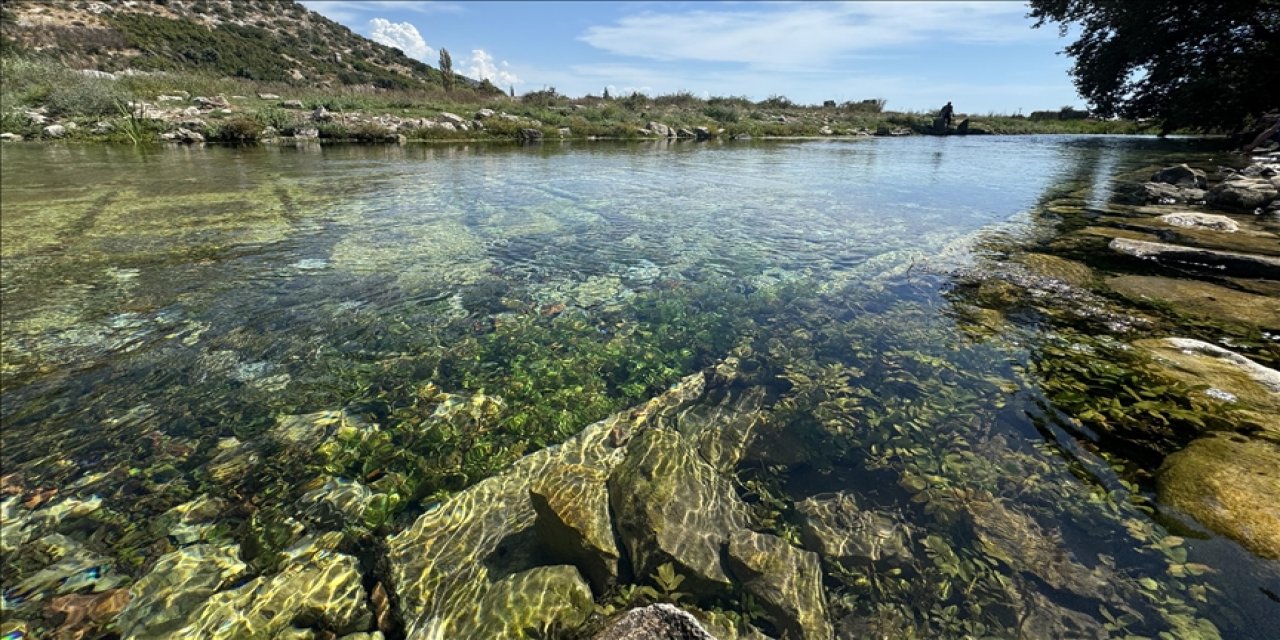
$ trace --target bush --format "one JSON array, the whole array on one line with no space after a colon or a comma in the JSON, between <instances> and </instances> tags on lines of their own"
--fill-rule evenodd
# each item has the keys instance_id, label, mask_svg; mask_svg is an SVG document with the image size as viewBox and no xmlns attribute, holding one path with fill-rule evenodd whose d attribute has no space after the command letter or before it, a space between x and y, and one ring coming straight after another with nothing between
<instances>
[{"instance_id":1,"label":"bush","mask_svg":"<svg viewBox=\"0 0 1280 640\"><path fill-rule=\"evenodd\" d=\"M210 133L210 140L224 142L250 142L255 141L260 137L264 127L262 123L255 119L241 116L231 118L214 126Z\"/></svg>"},{"instance_id":2,"label":"bush","mask_svg":"<svg viewBox=\"0 0 1280 640\"><path fill-rule=\"evenodd\" d=\"M735 123L739 121L740 117L740 110L736 107L719 104L709 104L701 110L702 114L718 122L725 123Z\"/></svg>"},{"instance_id":3,"label":"bush","mask_svg":"<svg viewBox=\"0 0 1280 640\"><path fill-rule=\"evenodd\" d=\"M884 99L867 99L855 102L853 101L844 102L841 106L845 111L852 113L873 113L877 114L882 112L886 102Z\"/></svg>"},{"instance_id":4,"label":"bush","mask_svg":"<svg viewBox=\"0 0 1280 640\"><path fill-rule=\"evenodd\" d=\"M653 98L653 104L661 106L669 106L690 107L704 102L689 91L679 91L671 94L660 95Z\"/></svg>"},{"instance_id":5,"label":"bush","mask_svg":"<svg viewBox=\"0 0 1280 640\"><path fill-rule=\"evenodd\" d=\"M796 106L790 99L785 96L775 94L757 103L757 106L768 108L790 108Z\"/></svg>"},{"instance_id":6,"label":"bush","mask_svg":"<svg viewBox=\"0 0 1280 640\"><path fill-rule=\"evenodd\" d=\"M45 105L52 116L104 116L118 113L120 105L131 100L131 96L116 84L114 80L88 77L70 72L63 81L55 83L45 99Z\"/></svg>"}]
</instances>

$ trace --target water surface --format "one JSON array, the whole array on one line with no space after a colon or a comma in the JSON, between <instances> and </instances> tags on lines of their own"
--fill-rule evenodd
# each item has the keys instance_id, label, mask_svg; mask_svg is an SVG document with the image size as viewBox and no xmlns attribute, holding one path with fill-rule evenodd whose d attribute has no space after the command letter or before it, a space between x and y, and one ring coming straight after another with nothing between
<instances>
[{"instance_id":1,"label":"water surface","mask_svg":"<svg viewBox=\"0 0 1280 640\"><path fill-rule=\"evenodd\" d=\"M394 459L299 467L364 477L412 476L411 498L379 530L394 531L430 503L498 471L516 456L556 441L749 343L774 345L758 357L781 372L835 364L857 367L884 354L901 354L903 375L879 369L860 378L886 422L851 425L849 458L830 465L797 465L782 480L791 497L851 489L897 517L941 572L948 567L931 534L962 550L982 545L953 531L947 508L920 508L910 489L920 479L949 478L948 490L1025 510L1072 551L1072 561L1123 581L1099 599L1133 615L1112 631L1148 635L1210 621L1227 637L1261 637L1280 622L1280 610L1259 588L1277 584L1277 568L1218 538L1188 542L1193 559L1215 568L1207 578L1171 579L1157 542L1169 534L1143 504L1144 488L1126 485L1108 464L1050 425L1059 417L1020 372L1041 336L1034 332L973 343L958 329L943 265L968 265L996 240L1012 242L1041 233L1029 212L1064 181L1089 185L1094 203L1106 202L1115 173L1199 153L1191 141L1031 136L732 143L282 147L161 149L8 145L3 146L2 329L3 469L31 487L58 487L61 496L100 497L109 516L65 533L108 559L105 572L126 584L175 543L130 525L221 487L208 466L229 442L252 442L282 416L340 409L386 424L409 421L421 387L502 397L499 422L480 455L451 459L450 444L393 443L448 471L415 477ZM869 590L833 579L834 610L851 619L897 611L930 620L939 635L1007 633L1027 618L1009 605L966 614L946 610L947 603L982 602L982 584L974 594L922 594L886 583ZM302 481L283 465L235 485L232 497L289 518ZM12 590L34 570L26 558L5 565L6 609L23 613L62 587L48 584ZM1102 614L1067 573L1065 584L1039 585L1037 595L1095 618ZM912 402L929 410L903 423L920 432L913 446L886 436ZM259 535L253 517L233 509L224 516L231 537Z\"/></svg>"}]
</instances>

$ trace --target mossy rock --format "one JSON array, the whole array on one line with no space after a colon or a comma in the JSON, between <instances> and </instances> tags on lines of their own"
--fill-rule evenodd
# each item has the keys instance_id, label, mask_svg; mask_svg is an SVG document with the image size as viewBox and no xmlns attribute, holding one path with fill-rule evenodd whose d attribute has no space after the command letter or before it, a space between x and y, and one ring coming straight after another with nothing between
<instances>
[{"instance_id":1,"label":"mossy rock","mask_svg":"<svg viewBox=\"0 0 1280 640\"><path fill-rule=\"evenodd\" d=\"M1235 540L1255 553L1268 558L1280 558L1280 445L1263 440L1221 434L1195 440L1183 450L1169 456L1164 462L1157 477L1157 491L1160 501L1185 513L1211 529Z\"/></svg>"},{"instance_id":2,"label":"mossy rock","mask_svg":"<svg viewBox=\"0 0 1280 640\"><path fill-rule=\"evenodd\" d=\"M1201 281L1153 276L1130 275L1107 279L1106 286L1133 301L1150 303L1155 302L1169 305L1177 312L1261 328L1280 328L1280 299L1247 293Z\"/></svg>"},{"instance_id":3,"label":"mossy rock","mask_svg":"<svg viewBox=\"0 0 1280 640\"><path fill-rule=\"evenodd\" d=\"M636 576L653 576L661 565L671 561L679 573L687 577L686 589L713 594L730 586L731 581L722 563L721 550L728 540L729 532L745 528L748 520L746 507L737 496L730 482L694 452L692 444L675 432L653 429L643 433L629 444L627 457L614 471L608 482L611 504L615 514L617 530L627 550Z\"/></svg>"},{"instance_id":4,"label":"mossy rock","mask_svg":"<svg viewBox=\"0 0 1280 640\"><path fill-rule=\"evenodd\" d=\"M827 618L825 596L822 586L822 572L817 554L795 548L779 537L746 530L738 530L729 536L728 552L729 564L734 575L760 604L770 622L780 629L784 640L829 640L834 632Z\"/></svg>"},{"instance_id":5,"label":"mossy rock","mask_svg":"<svg viewBox=\"0 0 1280 640\"><path fill-rule=\"evenodd\" d=\"M1280 372L1261 365L1245 357L1213 344L1187 338L1164 338L1135 341L1134 346L1151 355L1166 375L1193 386L1205 386L1230 394L1229 403L1275 416L1280 415ZM1213 395L1221 397L1221 392Z\"/></svg>"},{"instance_id":6,"label":"mossy rock","mask_svg":"<svg viewBox=\"0 0 1280 640\"><path fill-rule=\"evenodd\" d=\"M1027 253L1016 259L1037 275L1056 279L1076 287L1086 287L1094 280L1093 270L1083 263L1052 255L1039 253Z\"/></svg>"}]
</instances>

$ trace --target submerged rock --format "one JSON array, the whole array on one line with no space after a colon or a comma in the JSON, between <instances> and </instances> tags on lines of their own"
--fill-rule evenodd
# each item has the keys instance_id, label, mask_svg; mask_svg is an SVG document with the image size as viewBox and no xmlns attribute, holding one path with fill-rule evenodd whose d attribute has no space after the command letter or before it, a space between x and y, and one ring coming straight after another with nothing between
<instances>
[{"instance_id":1,"label":"submerged rock","mask_svg":"<svg viewBox=\"0 0 1280 640\"><path fill-rule=\"evenodd\" d=\"M388 539L385 581L398 600L408 637L464 637L486 613L479 609L483 598L493 588L510 592L511 583L498 587L507 577L532 568L556 554L541 533L549 529L537 527L539 514L530 495L532 490L547 498L571 495L580 488L586 497L599 494L584 487L557 487L568 478L558 474L575 465L606 476L626 455L625 447L633 435L660 428L671 420L670 416L703 396L706 376L696 373L644 404L591 425L564 443L527 455L502 474L483 480L425 513L408 529ZM585 542L589 523L599 517L598 507L571 514L563 507L555 517L565 523L574 522ZM601 548L601 532L591 529L590 539ZM512 620L533 615L509 610ZM546 516L552 510L548 499Z\"/></svg>"},{"instance_id":2,"label":"submerged rock","mask_svg":"<svg viewBox=\"0 0 1280 640\"><path fill-rule=\"evenodd\" d=\"M1162 169L1154 174L1151 178L1151 182L1164 183L1178 186L1205 189L1207 185L1207 177L1204 171L1192 168L1185 164L1181 164Z\"/></svg>"},{"instance_id":3,"label":"submerged rock","mask_svg":"<svg viewBox=\"0 0 1280 640\"><path fill-rule=\"evenodd\" d=\"M656 573L660 565L673 562L678 573L690 578L687 588L711 592L730 585L731 581L722 563L721 550L728 540L729 532L747 528L747 511L730 484L719 472L691 451L690 443L675 432L651 430L643 433L629 444L627 457L609 477L609 492L619 534L628 551L636 576L649 576Z\"/></svg>"},{"instance_id":4,"label":"submerged rock","mask_svg":"<svg viewBox=\"0 0 1280 640\"><path fill-rule=\"evenodd\" d=\"M1160 501L1184 512L1206 526L1237 541L1255 553L1268 558L1280 558L1280 468L1280 445L1268 441L1249 439L1239 436L1216 435L1196 440L1183 450L1168 456L1157 475L1157 490Z\"/></svg>"},{"instance_id":5,"label":"submerged rock","mask_svg":"<svg viewBox=\"0 0 1280 640\"><path fill-rule=\"evenodd\" d=\"M161 556L151 570L130 588L131 599L116 621L124 639L170 638L188 624L193 614L201 608L214 593L230 584L246 572L247 566L239 559L239 545L220 546L201 544L187 547Z\"/></svg>"},{"instance_id":6,"label":"submerged rock","mask_svg":"<svg viewBox=\"0 0 1280 640\"><path fill-rule=\"evenodd\" d=\"M593 596L589 587L575 568L567 565L537 567L508 577L492 585L478 603L475 619L469 624L459 628L460 637L481 639L526 637L550 628L571 629L582 624L593 609Z\"/></svg>"},{"instance_id":7,"label":"submerged rock","mask_svg":"<svg viewBox=\"0 0 1280 640\"><path fill-rule=\"evenodd\" d=\"M591 640L717 640L690 614L670 604L660 603L628 611L609 624L601 631L593 636Z\"/></svg>"},{"instance_id":8,"label":"submerged rock","mask_svg":"<svg viewBox=\"0 0 1280 640\"><path fill-rule=\"evenodd\" d=\"M1189 338L1167 338L1136 341L1133 345L1151 355L1157 363L1163 366L1165 374L1193 387L1207 386L1206 395L1231 403L1242 421L1240 428L1262 430L1261 436L1280 443L1280 372L1257 363L1241 355L1216 345Z\"/></svg>"},{"instance_id":9,"label":"submerged rock","mask_svg":"<svg viewBox=\"0 0 1280 640\"><path fill-rule=\"evenodd\" d=\"M530 498L537 515L538 538L545 540L555 553L581 568L599 592L605 592L617 579L620 553L615 540L610 518L608 493L605 484L607 475L600 469L578 464L566 464L553 467L531 483Z\"/></svg>"},{"instance_id":10,"label":"submerged rock","mask_svg":"<svg viewBox=\"0 0 1280 640\"><path fill-rule=\"evenodd\" d=\"M1199 316L1265 328L1280 328L1280 299L1247 293L1201 281L1153 276L1129 275L1107 279L1106 283L1109 288L1126 297L1141 302L1157 302L1171 305L1177 311Z\"/></svg>"},{"instance_id":11,"label":"submerged rock","mask_svg":"<svg viewBox=\"0 0 1280 640\"><path fill-rule=\"evenodd\" d=\"M825 595L822 586L822 574L818 557L815 553L797 549L779 537L740 529L729 536L728 555L731 568L735 576L764 609L769 620L780 629L784 640L831 639L833 631L826 617Z\"/></svg>"},{"instance_id":12,"label":"submerged rock","mask_svg":"<svg viewBox=\"0 0 1280 640\"><path fill-rule=\"evenodd\" d=\"M341 634L365 630L372 624L358 561L354 557L332 551L342 536L332 534L318 539L306 539L285 552L290 557L279 573L269 577L258 577L239 587L212 595L191 617L191 623L176 631L179 637L234 640L240 638L263 637L270 638L288 630L295 622L305 621L307 625Z\"/></svg>"},{"instance_id":13,"label":"submerged rock","mask_svg":"<svg viewBox=\"0 0 1280 640\"><path fill-rule=\"evenodd\" d=\"M806 548L817 553L825 559L837 561L877 562L885 558L894 557L904 560L910 559L906 532L896 520L881 512L860 510L852 493L840 492L813 496L797 503L795 507L801 518L801 534Z\"/></svg>"}]
</instances>

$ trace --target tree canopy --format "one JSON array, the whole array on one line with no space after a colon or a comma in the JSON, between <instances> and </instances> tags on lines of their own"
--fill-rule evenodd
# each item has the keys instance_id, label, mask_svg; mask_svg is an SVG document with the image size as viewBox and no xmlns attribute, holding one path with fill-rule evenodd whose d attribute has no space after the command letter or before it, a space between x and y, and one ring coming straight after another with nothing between
<instances>
[{"instance_id":1,"label":"tree canopy","mask_svg":"<svg viewBox=\"0 0 1280 640\"><path fill-rule=\"evenodd\" d=\"M1280 0L1030 0L1031 17L1037 20L1036 27L1055 22L1065 37L1075 25L1081 33L1064 51L1075 59L1072 73L1077 89L1098 116L1159 119L1165 133L1177 129L1237 131L1250 125L1255 117L1280 108Z\"/></svg>"}]
</instances>

